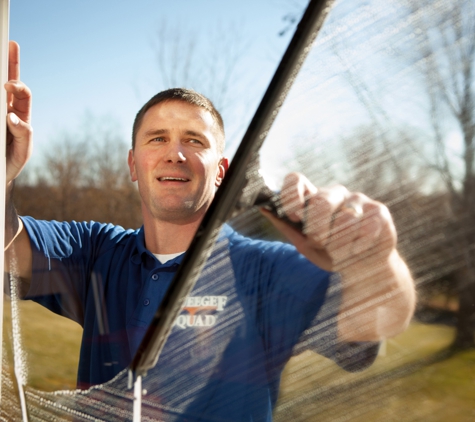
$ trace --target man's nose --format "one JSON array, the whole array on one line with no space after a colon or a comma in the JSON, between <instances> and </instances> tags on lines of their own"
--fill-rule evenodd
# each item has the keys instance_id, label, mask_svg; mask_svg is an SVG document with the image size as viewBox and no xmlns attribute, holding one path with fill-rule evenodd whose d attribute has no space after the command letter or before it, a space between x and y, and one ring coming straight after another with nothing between
<instances>
[{"instance_id":1,"label":"man's nose","mask_svg":"<svg viewBox=\"0 0 475 422\"><path fill-rule=\"evenodd\" d=\"M186 157L184 152L183 147L180 142L171 142L168 147L165 159L167 162L174 163L181 163L186 162Z\"/></svg>"}]
</instances>

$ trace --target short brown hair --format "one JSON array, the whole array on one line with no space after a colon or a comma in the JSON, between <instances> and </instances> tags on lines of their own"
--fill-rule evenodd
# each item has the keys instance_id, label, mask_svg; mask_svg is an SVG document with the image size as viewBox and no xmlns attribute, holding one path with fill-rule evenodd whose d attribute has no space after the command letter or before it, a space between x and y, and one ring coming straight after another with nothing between
<instances>
[{"instance_id":1,"label":"short brown hair","mask_svg":"<svg viewBox=\"0 0 475 422\"><path fill-rule=\"evenodd\" d=\"M203 95L191 89L179 88L173 88L159 92L144 104L137 114L133 123L132 140L132 149L134 149L136 136L145 114L151 107L164 102L176 100L185 102L189 104L203 108L211 114L219 130L221 137L218 141L219 152L222 153L224 149L224 137L225 139L224 123L221 114L216 109L211 101Z\"/></svg>"}]
</instances>

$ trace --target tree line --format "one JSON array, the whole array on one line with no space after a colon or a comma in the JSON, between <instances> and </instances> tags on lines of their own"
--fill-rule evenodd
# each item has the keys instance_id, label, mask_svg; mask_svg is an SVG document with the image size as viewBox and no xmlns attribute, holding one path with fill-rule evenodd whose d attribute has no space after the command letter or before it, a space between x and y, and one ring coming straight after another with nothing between
<instances>
[{"instance_id":1,"label":"tree line","mask_svg":"<svg viewBox=\"0 0 475 422\"><path fill-rule=\"evenodd\" d=\"M112 223L128 228L139 228L142 224L139 195L137 188L130 180L126 163L128 146L121 138L105 126L101 127L96 124L95 130L87 130L79 136L65 133L41 156L40 165L32 168L27 167L17 180L14 190L14 203L20 215L28 215L39 219L63 221L94 221Z\"/></svg>"}]
</instances>

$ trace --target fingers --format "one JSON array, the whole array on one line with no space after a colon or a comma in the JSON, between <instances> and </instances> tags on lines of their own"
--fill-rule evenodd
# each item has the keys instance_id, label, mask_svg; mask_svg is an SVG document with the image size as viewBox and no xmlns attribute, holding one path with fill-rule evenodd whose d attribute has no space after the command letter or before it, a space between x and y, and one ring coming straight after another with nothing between
<instances>
[{"instance_id":1,"label":"fingers","mask_svg":"<svg viewBox=\"0 0 475 422\"><path fill-rule=\"evenodd\" d=\"M284 212L291 221L301 221L304 226L304 233L312 237L320 242L323 246L329 236L335 212L339 209L350 194L348 190L342 186L336 186L329 188L316 188L304 175L297 173L291 173L285 178L281 194L281 200Z\"/></svg>"},{"instance_id":2,"label":"fingers","mask_svg":"<svg viewBox=\"0 0 475 422\"><path fill-rule=\"evenodd\" d=\"M281 195L284 210L291 221L302 221L304 225L303 235L307 246L302 246L302 239L291 233L287 233L287 229L274 223L274 225L296 245L301 252L306 248L312 248L321 255L323 250L330 257L334 267L338 267L352 258L364 259L369 256L377 258L388 254L396 245L396 231L388 209L382 204L369 198L361 193L352 193L342 186L336 186L328 188L316 188L302 175L293 172L285 180Z\"/></svg>"},{"instance_id":3,"label":"fingers","mask_svg":"<svg viewBox=\"0 0 475 422\"><path fill-rule=\"evenodd\" d=\"M9 41L9 52L8 75L8 80L20 80L20 52L19 45L14 41Z\"/></svg>"},{"instance_id":4,"label":"fingers","mask_svg":"<svg viewBox=\"0 0 475 422\"><path fill-rule=\"evenodd\" d=\"M269 211L263 208L259 209L263 215L292 243L300 253L320 268L329 271L333 270L332 260L325 249L319 247L309 238L279 218L275 216Z\"/></svg>"},{"instance_id":5,"label":"fingers","mask_svg":"<svg viewBox=\"0 0 475 422\"><path fill-rule=\"evenodd\" d=\"M7 116L7 124L8 128L14 139L26 139L31 137L31 128L29 124L21 120L16 114L11 112Z\"/></svg>"},{"instance_id":6,"label":"fingers","mask_svg":"<svg viewBox=\"0 0 475 422\"><path fill-rule=\"evenodd\" d=\"M354 257L368 257L368 253L373 254L372 258L377 258L384 255L388 255L390 250L394 248L396 244L396 231L388 210L384 205L367 197L362 194L358 193L352 195L345 201L340 209L335 213L330 231L329 236L326 240L326 247L330 255L334 257L335 261L342 262L350 259Z\"/></svg>"},{"instance_id":7,"label":"fingers","mask_svg":"<svg viewBox=\"0 0 475 422\"><path fill-rule=\"evenodd\" d=\"M30 125L31 115L31 92L27 86L20 80L20 52L19 45L13 41L9 41L9 48L8 82L4 86L7 92L7 137L6 162L7 184L15 179L20 173L31 155L32 149L32 129Z\"/></svg>"},{"instance_id":8,"label":"fingers","mask_svg":"<svg viewBox=\"0 0 475 422\"><path fill-rule=\"evenodd\" d=\"M27 123L30 123L31 98L31 92L27 86L20 81L20 52L19 45L13 41L9 41L9 53L8 76L9 81L4 85L7 92L7 100L8 112L13 112L22 120Z\"/></svg>"},{"instance_id":9,"label":"fingers","mask_svg":"<svg viewBox=\"0 0 475 422\"><path fill-rule=\"evenodd\" d=\"M14 113L9 113L7 116L7 123L8 131L6 157L6 180L8 184L17 177L26 164L32 153L32 129L30 125L22 120Z\"/></svg>"},{"instance_id":10,"label":"fingers","mask_svg":"<svg viewBox=\"0 0 475 422\"><path fill-rule=\"evenodd\" d=\"M20 119L27 123L30 123L31 106L31 102L32 98L30 89L22 82L17 80L10 80L5 84L5 88L8 94L8 112L12 112L16 114Z\"/></svg>"},{"instance_id":11,"label":"fingers","mask_svg":"<svg viewBox=\"0 0 475 422\"><path fill-rule=\"evenodd\" d=\"M301 211L299 215L306 214L307 218L304 230L305 233L323 246L326 246L329 240L334 234L334 227L335 218L340 215L339 213L346 199L350 194L348 190L342 186L336 186L329 188L320 188L317 193L308 198L307 203L306 210Z\"/></svg>"},{"instance_id":12,"label":"fingers","mask_svg":"<svg viewBox=\"0 0 475 422\"><path fill-rule=\"evenodd\" d=\"M360 238L362 231L362 225L364 221L366 224L367 216L364 212L366 202L370 199L361 194L355 193L352 194L348 192L348 194L334 212L331 218L331 223L329 228L328 235L324 240L326 245L333 248L338 249Z\"/></svg>"},{"instance_id":13,"label":"fingers","mask_svg":"<svg viewBox=\"0 0 475 422\"><path fill-rule=\"evenodd\" d=\"M8 80L20 80L20 65L19 46L15 41L9 41L9 50L8 73ZM13 100L12 94L7 91L7 104L11 104Z\"/></svg>"},{"instance_id":14,"label":"fingers","mask_svg":"<svg viewBox=\"0 0 475 422\"><path fill-rule=\"evenodd\" d=\"M290 220L295 222L304 220L302 213L304 211L307 198L317 193L317 189L301 174L297 173L291 173L284 178L284 183L280 194L284 212Z\"/></svg>"}]
</instances>

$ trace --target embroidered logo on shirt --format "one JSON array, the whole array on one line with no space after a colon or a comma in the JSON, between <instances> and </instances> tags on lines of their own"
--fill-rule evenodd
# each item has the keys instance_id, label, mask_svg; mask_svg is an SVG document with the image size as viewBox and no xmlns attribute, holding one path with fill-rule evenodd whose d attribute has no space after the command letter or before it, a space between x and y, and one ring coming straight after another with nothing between
<instances>
[{"instance_id":1,"label":"embroidered logo on shirt","mask_svg":"<svg viewBox=\"0 0 475 422\"><path fill-rule=\"evenodd\" d=\"M227 301L227 296L193 296L186 299L183 308L182 314L178 316L175 322L175 326L184 329L192 327L210 327L215 325L217 320L217 313L223 311Z\"/></svg>"}]
</instances>

